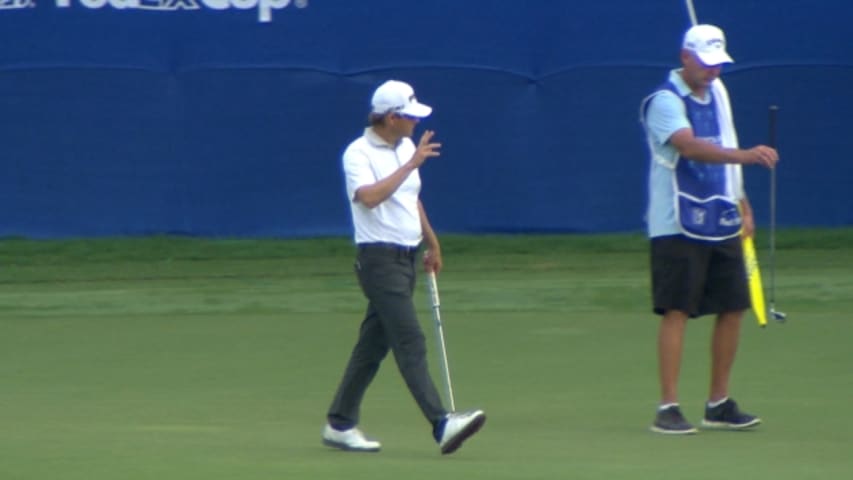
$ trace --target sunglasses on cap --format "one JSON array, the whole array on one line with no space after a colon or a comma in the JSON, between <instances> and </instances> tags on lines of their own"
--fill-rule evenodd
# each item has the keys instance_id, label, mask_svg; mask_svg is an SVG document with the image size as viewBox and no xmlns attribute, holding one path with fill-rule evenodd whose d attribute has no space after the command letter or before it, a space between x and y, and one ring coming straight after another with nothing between
<instances>
[{"instance_id":1,"label":"sunglasses on cap","mask_svg":"<svg viewBox=\"0 0 853 480\"><path fill-rule=\"evenodd\" d=\"M421 120L421 118L416 116L406 114L402 113L395 113L391 114L399 118L401 118L407 120L416 122Z\"/></svg>"}]
</instances>

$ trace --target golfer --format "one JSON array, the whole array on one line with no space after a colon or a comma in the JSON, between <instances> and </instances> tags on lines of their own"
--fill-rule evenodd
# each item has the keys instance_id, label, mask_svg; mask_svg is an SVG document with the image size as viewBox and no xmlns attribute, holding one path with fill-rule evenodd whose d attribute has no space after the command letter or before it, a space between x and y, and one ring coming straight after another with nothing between
<instances>
[{"instance_id":1,"label":"golfer","mask_svg":"<svg viewBox=\"0 0 853 480\"><path fill-rule=\"evenodd\" d=\"M711 345L711 380L702 426L712 428L744 429L758 425L761 419L741 411L729 394L729 379L737 348L743 312L751 306L741 244L740 235L752 236L754 229L752 211L742 188L741 164L757 164L773 169L778 160L777 151L764 145L739 150L727 93L719 77L723 64L734 62L727 52L724 33L713 25L698 25L689 29L684 36L680 56L682 68L671 71L667 79L641 106L641 117L651 154L649 177L648 234L651 240L651 266L654 313L662 316L658 336L658 352L661 399L651 430L667 434L689 434L698 431L684 417L680 409L677 389L687 318L715 314Z\"/></svg>"},{"instance_id":2,"label":"golfer","mask_svg":"<svg viewBox=\"0 0 853 480\"><path fill-rule=\"evenodd\" d=\"M424 268L439 273L442 266L441 248L419 197L421 182L418 169L429 159L438 156L441 144L433 142L434 131L425 130L416 147L411 139L415 126L432 112L432 108L417 101L411 85L391 79L378 87L373 95L369 124L362 135L348 146L343 155L343 167L357 246L355 269L360 285L368 303L357 341L327 415L328 422L322 433L323 443L334 448L356 451L379 451L380 442L366 438L358 427L360 406L365 392L390 349L406 385L432 428L432 433L443 454L453 453L468 438L481 428L486 418L482 410L459 413L447 413L428 371L425 338L417 318L413 298L416 276L416 257L421 242L425 242Z\"/></svg>"}]
</instances>

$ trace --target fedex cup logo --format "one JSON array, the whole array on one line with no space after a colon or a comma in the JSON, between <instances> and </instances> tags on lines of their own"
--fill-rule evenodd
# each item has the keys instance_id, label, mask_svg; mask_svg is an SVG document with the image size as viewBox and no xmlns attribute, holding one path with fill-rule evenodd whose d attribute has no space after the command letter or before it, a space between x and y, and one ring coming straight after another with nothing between
<instances>
[{"instance_id":1,"label":"fedex cup logo","mask_svg":"<svg viewBox=\"0 0 853 480\"><path fill-rule=\"evenodd\" d=\"M272 11L282 9L292 4L297 8L306 8L309 0L77 0L81 6L91 9L99 9L108 6L118 9L131 9L164 11L185 10L197 10L203 7L215 10L226 10L232 8L242 10L257 9L259 22L272 22ZM57 8L71 8L72 0L55 0ZM36 0L0 0L0 5L4 2L33 2Z\"/></svg>"},{"instance_id":2,"label":"fedex cup logo","mask_svg":"<svg viewBox=\"0 0 853 480\"><path fill-rule=\"evenodd\" d=\"M31 8L36 6L35 0L0 0L0 10L9 9L16 9Z\"/></svg>"}]
</instances>

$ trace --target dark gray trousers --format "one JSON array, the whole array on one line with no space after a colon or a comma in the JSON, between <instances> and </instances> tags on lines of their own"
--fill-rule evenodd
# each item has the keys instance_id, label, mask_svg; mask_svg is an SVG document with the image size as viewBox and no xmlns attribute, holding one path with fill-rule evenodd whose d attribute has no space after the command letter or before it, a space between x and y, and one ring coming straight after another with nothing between
<instances>
[{"instance_id":1,"label":"dark gray trousers","mask_svg":"<svg viewBox=\"0 0 853 480\"><path fill-rule=\"evenodd\" d=\"M395 249L387 246L359 247L355 268L362 290L368 301L367 311L360 328L359 336L329 411L328 418L331 425L342 430L359 424L360 406L365 392L373 379L389 349L393 352L399 370L408 388L427 420L434 425L446 415L439 395L428 371L425 338L417 318L413 298L416 277L415 252Z\"/></svg>"}]
</instances>

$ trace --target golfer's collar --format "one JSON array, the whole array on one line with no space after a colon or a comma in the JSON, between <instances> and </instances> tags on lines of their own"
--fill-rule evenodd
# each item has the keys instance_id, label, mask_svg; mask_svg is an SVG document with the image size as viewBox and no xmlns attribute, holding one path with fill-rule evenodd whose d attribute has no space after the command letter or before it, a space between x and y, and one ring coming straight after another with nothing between
<instances>
[{"instance_id":1,"label":"golfer's collar","mask_svg":"<svg viewBox=\"0 0 853 480\"><path fill-rule=\"evenodd\" d=\"M378 148L388 148L393 150L396 149L396 145L391 144L377 134L371 127L367 127L364 132L364 136L371 145Z\"/></svg>"}]
</instances>

